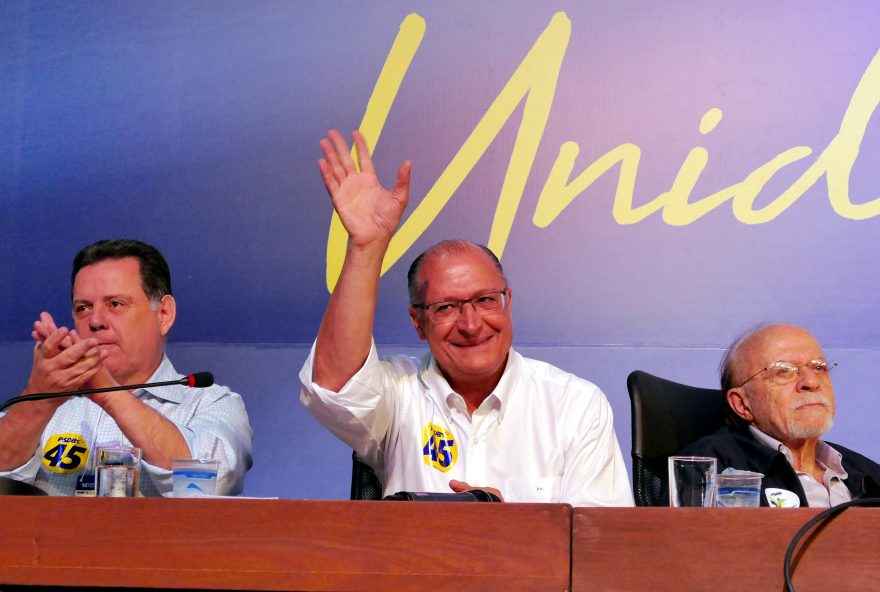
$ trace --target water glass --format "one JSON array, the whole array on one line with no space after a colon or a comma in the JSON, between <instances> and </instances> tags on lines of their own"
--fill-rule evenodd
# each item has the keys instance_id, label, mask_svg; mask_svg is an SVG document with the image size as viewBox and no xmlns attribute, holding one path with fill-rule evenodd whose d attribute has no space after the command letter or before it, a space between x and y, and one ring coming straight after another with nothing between
<instances>
[{"instance_id":1,"label":"water glass","mask_svg":"<svg viewBox=\"0 0 880 592\"><path fill-rule=\"evenodd\" d=\"M749 471L736 471L734 472L723 472L717 475L717 490L716 501L717 507L729 508L736 507L760 507L760 494L763 474Z\"/></svg>"},{"instance_id":2,"label":"water glass","mask_svg":"<svg viewBox=\"0 0 880 592\"><path fill-rule=\"evenodd\" d=\"M133 497L137 495L139 478L139 468L141 457L141 448L117 445L97 447L96 482L97 497Z\"/></svg>"},{"instance_id":3,"label":"water glass","mask_svg":"<svg viewBox=\"0 0 880 592\"><path fill-rule=\"evenodd\" d=\"M173 459L172 465L173 497L178 498L189 497L197 495L215 495L219 461L202 459Z\"/></svg>"},{"instance_id":4,"label":"water glass","mask_svg":"<svg viewBox=\"0 0 880 592\"><path fill-rule=\"evenodd\" d=\"M715 488L717 468L717 462L715 458L709 457L687 456L672 456L668 459L670 507L715 507Z\"/></svg>"}]
</instances>

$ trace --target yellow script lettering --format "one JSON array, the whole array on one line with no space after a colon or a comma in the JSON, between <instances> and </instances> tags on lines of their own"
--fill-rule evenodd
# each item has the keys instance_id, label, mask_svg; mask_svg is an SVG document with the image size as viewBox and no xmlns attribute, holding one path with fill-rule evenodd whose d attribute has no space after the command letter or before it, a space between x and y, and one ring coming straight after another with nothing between
<instances>
[{"instance_id":1,"label":"yellow script lettering","mask_svg":"<svg viewBox=\"0 0 880 592\"><path fill-rule=\"evenodd\" d=\"M419 204L394 235L384 259L382 269L383 274L405 253L434 220L485 152L525 97L522 117L499 198L487 246L498 256L502 256L551 108L559 73L571 33L571 24L565 13L556 14L443 172ZM335 216L328 241L327 287L332 292L341 269L345 248L345 232ZM387 110L371 114L369 106L363 122L372 123L372 118L382 115L382 123L373 126L371 136L379 136ZM397 40L385 64L398 59L394 54L398 44ZM373 94L383 91L381 76ZM397 92L397 86L390 95L389 106ZM414 54L417 45L408 45ZM397 70L401 79L406 70ZM403 25L398 40L405 34Z\"/></svg>"},{"instance_id":2,"label":"yellow script lettering","mask_svg":"<svg viewBox=\"0 0 880 592\"><path fill-rule=\"evenodd\" d=\"M534 225L543 228L552 223L574 199L614 166L621 165L611 214L620 225L634 224L662 209L663 221L672 226L687 226L729 200L735 219L746 224L762 224L777 218L825 174L830 204L840 216L858 221L880 215L880 197L865 203L852 203L849 193L849 179L869 122L880 103L880 51L874 57L856 87L837 134L810 167L778 197L760 209L753 208L758 195L779 170L810 155L813 150L807 146L796 146L784 151L753 170L744 179L703 198L690 202L692 192L709 161L709 151L698 145L688 152L669 190L641 206L633 207L633 195L642 150L636 144L624 143L605 153L570 182L580 147L572 140L563 143L538 199L533 218ZM526 102L490 231L488 246L501 258L545 128L571 32L571 23L565 14L557 12L436 182L392 238L382 266L383 275L431 224L491 144L522 100ZM378 140L399 88L425 33L425 21L413 13L404 20L373 91L360 127L372 150ZM329 291L334 289L344 260L346 233L335 213L328 234L326 279ZM698 130L704 135L712 132L722 119L721 109L711 108L702 116Z\"/></svg>"},{"instance_id":3,"label":"yellow script lettering","mask_svg":"<svg viewBox=\"0 0 880 592\"><path fill-rule=\"evenodd\" d=\"M405 75L424 36L425 30L425 20L417 14L410 14L403 21L367 105L364 116L359 127L372 154L380 136L389 112ZM347 234L337 214L334 211L328 234L326 272L327 289L332 292L339 277L344 260ZM356 154L356 148L352 147L352 156Z\"/></svg>"},{"instance_id":4,"label":"yellow script lettering","mask_svg":"<svg viewBox=\"0 0 880 592\"><path fill-rule=\"evenodd\" d=\"M545 228L578 196L602 175L619 162L621 167L613 208L613 216L618 225L633 224L662 209L663 220L668 224L676 226L688 225L727 201L732 199L732 210L737 220L747 224L759 224L771 221L788 208L825 174L830 202L837 213L846 218L861 220L880 214L880 198L861 204L852 204L849 195L849 178L868 124L880 101L880 53L878 51L859 82L844 116L838 133L816 160L794 183L772 202L756 211L753 206L759 193L779 170L810 155L813 151L807 146L793 147L777 155L751 172L741 181L694 202L689 201L692 191L709 160L708 150L700 146L693 148L686 157L670 189L646 204L633 209L633 194L641 151L635 144L621 144L590 164L574 181L569 182L579 149L578 144L569 141L563 144L540 195L533 218L534 225ZM700 132L706 134L713 130L722 117L721 110L714 108L706 112L700 122Z\"/></svg>"}]
</instances>

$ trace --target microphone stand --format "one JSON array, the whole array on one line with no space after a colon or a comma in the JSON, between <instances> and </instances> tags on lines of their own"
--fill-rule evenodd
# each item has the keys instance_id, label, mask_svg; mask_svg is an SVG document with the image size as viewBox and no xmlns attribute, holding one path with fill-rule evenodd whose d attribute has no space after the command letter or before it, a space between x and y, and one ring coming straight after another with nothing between
<instances>
[{"instance_id":1,"label":"microphone stand","mask_svg":"<svg viewBox=\"0 0 880 592\"><path fill-rule=\"evenodd\" d=\"M0 404L0 412L17 403L24 401L34 401L55 398L76 396L78 397L93 394L116 391L176 385L197 386L209 386L214 382L211 376L209 384L199 384L203 380L207 383L207 377L202 377L201 375L210 373L199 373L199 376L195 375L190 375L181 379L151 383L107 387L65 392L27 394L11 398Z\"/></svg>"}]
</instances>

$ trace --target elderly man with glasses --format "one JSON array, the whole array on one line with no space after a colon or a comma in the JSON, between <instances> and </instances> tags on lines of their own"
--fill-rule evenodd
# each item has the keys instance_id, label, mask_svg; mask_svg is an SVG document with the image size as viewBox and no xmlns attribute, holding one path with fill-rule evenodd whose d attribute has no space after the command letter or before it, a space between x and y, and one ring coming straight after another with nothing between
<instances>
[{"instance_id":1,"label":"elderly man with glasses","mask_svg":"<svg viewBox=\"0 0 880 592\"><path fill-rule=\"evenodd\" d=\"M717 457L719 471L727 467L764 473L761 505L784 507L830 507L849 500L875 488L880 479L880 465L861 455L838 445L819 440L832 426L836 404L830 374L836 364L826 359L818 342L809 332L797 326L781 324L763 326L736 340L726 352L721 365L721 385L728 402L728 425L687 447L681 454Z\"/></svg>"},{"instance_id":2,"label":"elderly man with glasses","mask_svg":"<svg viewBox=\"0 0 880 592\"><path fill-rule=\"evenodd\" d=\"M466 241L443 241L417 257L409 271L410 318L419 336L431 349L421 360L402 355L379 359L371 336L382 261L408 201L410 163L405 161L390 192L379 184L362 135L354 133L360 165L358 170L340 133L333 131L320 144L325 157L318 164L334 207L348 233L346 258L312 351L301 373L301 400L316 418L367 461L383 482L385 494L401 491L460 492L478 487L515 502L559 502L588 506L633 505L627 474L613 425L611 408L600 388L550 365L521 356L512 347L512 293L498 259L489 249Z\"/></svg>"}]
</instances>

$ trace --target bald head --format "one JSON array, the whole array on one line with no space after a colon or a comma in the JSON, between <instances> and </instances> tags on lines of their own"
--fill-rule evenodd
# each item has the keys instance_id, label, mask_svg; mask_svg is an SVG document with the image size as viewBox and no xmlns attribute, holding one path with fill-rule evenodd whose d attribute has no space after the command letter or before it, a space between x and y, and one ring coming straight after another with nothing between
<instances>
[{"instance_id":1,"label":"bald head","mask_svg":"<svg viewBox=\"0 0 880 592\"><path fill-rule=\"evenodd\" d=\"M417 257L410 266L408 273L408 284L410 303L415 304L423 303L424 291L423 269L429 262L437 259L444 255L454 255L474 251L481 253L498 271L503 279L504 273L501 263L492 251L486 246L469 241L457 239L443 240L429 248Z\"/></svg>"},{"instance_id":2,"label":"bald head","mask_svg":"<svg viewBox=\"0 0 880 592\"><path fill-rule=\"evenodd\" d=\"M765 360L761 357L769 345L779 342L784 343L789 341L793 338L802 338L815 344L816 348L821 352L821 348L813 335L801 327L791 324L762 324L739 336L728 348L722 360L720 371L721 389L725 393L731 389L739 386L755 372L759 370L767 363L776 360ZM756 358L758 367L753 368Z\"/></svg>"},{"instance_id":3,"label":"bald head","mask_svg":"<svg viewBox=\"0 0 880 592\"><path fill-rule=\"evenodd\" d=\"M794 443L817 439L829 430L832 424L835 408L833 388L828 372L830 368L824 361L824 353L816 338L803 328L788 324L764 325L741 337L729 349L722 366L722 383L730 409L729 419L734 419L739 425L749 424L790 447ZM782 373L773 365L778 362L794 368L794 372Z\"/></svg>"}]
</instances>

